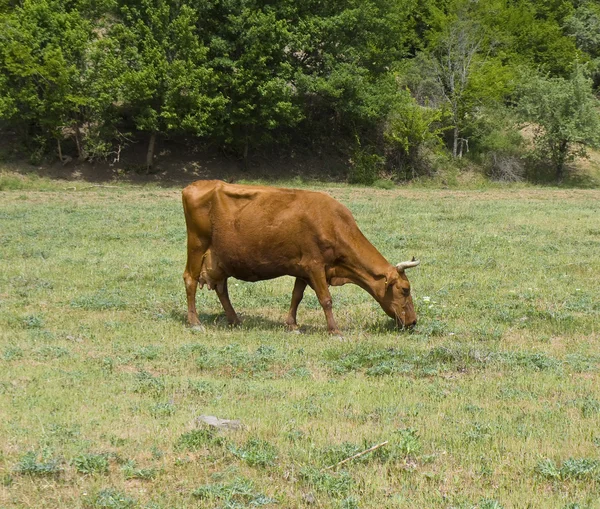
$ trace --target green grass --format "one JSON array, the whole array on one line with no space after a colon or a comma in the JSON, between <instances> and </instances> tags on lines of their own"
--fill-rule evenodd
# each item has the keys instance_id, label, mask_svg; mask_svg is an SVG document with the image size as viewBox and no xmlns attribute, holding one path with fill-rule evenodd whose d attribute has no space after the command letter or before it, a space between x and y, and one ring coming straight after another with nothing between
<instances>
[{"instance_id":1,"label":"green grass","mask_svg":"<svg viewBox=\"0 0 600 509\"><path fill-rule=\"evenodd\" d=\"M409 273L420 324L413 333L396 331L378 305L358 287L333 288L334 310L345 339L329 338L321 308L309 291L298 312L305 334L288 334L282 326L294 282L289 278L257 283L230 281L231 300L243 319L242 328L229 329L214 292L199 291L198 304L205 334L185 327L185 297L182 276L185 260L185 232L179 190L131 187L70 189L32 178L20 183L9 175L1 179L0 213L0 507L153 508L191 507L532 508L598 507L600 495L600 191L501 186L465 191L416 188L372 189L335 185L326 189L350 207L364 233L392 263L416 256L423 262ZM198 427L195 417L202 414L243 421L243 429L224 431ZM388 444L339 467L324 469L386 440Z\"/></svg>"}]
</instances>

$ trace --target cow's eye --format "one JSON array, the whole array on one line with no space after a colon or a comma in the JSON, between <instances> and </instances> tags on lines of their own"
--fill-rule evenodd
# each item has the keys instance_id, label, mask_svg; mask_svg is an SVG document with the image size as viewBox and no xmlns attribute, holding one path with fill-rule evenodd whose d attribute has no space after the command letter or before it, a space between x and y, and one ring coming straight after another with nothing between
<instances>
[{"instance_id":1,"label":"cow's eye","mask_svg":"<svg viewBox=\"0 0 600 509\"><path fill-rule=\"evenodd\" d=\"M403 295L407 297L410 295L410 288L403 288L402 291Z\"/></svg>"}]
</instances>

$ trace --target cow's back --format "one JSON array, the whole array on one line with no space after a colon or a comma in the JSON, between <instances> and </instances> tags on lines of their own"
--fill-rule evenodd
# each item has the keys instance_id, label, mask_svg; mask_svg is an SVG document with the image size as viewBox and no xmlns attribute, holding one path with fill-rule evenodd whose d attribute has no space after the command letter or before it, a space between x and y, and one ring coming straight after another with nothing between
<instances>
[{"instance_id":1,"label":"cow's back","mask_svg":"<svg viewBox=\"0 0 600 509\"><path fill-rule=\"evenodd\" d=\"M258 186L233 185L218 181L198 181L187 187L183 193L188 232L202 236L209 241L211 251L218 256L219 263L227 273L237 278L251 280L271 278L286 274L304 276L304 267L324 257L334 260L337 235L343 230L357 228L348 209L327 195L319 192Z\"/></svg>"}]
</instances>

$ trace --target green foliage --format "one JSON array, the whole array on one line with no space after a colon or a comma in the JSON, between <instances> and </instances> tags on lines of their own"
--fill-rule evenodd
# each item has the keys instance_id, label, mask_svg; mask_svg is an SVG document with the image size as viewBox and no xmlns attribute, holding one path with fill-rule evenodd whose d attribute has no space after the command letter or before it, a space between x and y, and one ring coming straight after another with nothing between
<instances>
[{"instance_id":1,"label":"green foliage","mask_svg":"<svg viewBox=\"0 0 600 509\"><path fill-rule=\"evenodd\" d=\"M590 481L600 479L600 461L595 459L581 458L569 458L558 467L555 462L550 459L540 460L537 464L535 470L538 475L548 480L559 481L577 480Z\"/></svg>"},{"instance_id":2,"label":"green foliage","mask_svg":"<svg viewBox=\"0 0 600 509\"><path fill-rule=\"evenodd\" d=\"M22 348L9 346L4 349L2 358L6 361L10 361L22 358L23 356L23 352Z\"/></svg>"},{"instance_id":3,"label":"green foliage","mask_svg":"<svg viewBox=\"0 0 600 509\"><path fill-rule=\"evenodd\" d=\"M245 461L250 466L264 467L273 466L278 455L277 450L273 445L266 441L255 438L250 438L244 446L239 447L232 444L229 447L230 452L235 456Z\"/></svg>"},{"instance_id":4,"label":"green foliage","mask_svg":"<svg viewBox=\"0 0 600 509\"><path fill-rule=\"evenodd\" d=\"M300 472L300 476L304 483L317 491L325 493L334 498L340 498L348 495L355 485L355 481L348 472L344 470L339 473L332 473L305 466Z\"/></svg>"},{"instance_id":5,"label":"green foliage","mask_svg":"<svg viewBox=\"0 0 600 509\"><path fill-rule=\"evenodd\" d=\"M24 474L39 477L53 477L59 475L61 471L60 462L58 459L50 457L48 453L45 452L39 453L35 451L31 451L23 455L14 469L15 473Z\"/></svg>"},{"instance_id":6,"label":"green foliage","mask_svg":"<svg viewBox=\"0 0 600 509\"><path fill-rule=\"evenodd\" d=\"M153 468L138 468L137 463L133 460L129 460L124 463L121 469L125 479L130 479L151 480L155 479L158 474L157 469Z\"/></svg>"},{"instance_id":7,"label":"green foliage","mask_svg":"<svg viewBox=\"0 0 600 509\"><path fill-rule=\"evenodd\" d=\"M135 375L134 386L134 392L156 396L160 396L166 389L166 385L165 380L161 377L152 375L151 373L144 371L140 371Z\"/></svg>"},{"instance_id":8,"label":"green foliage","mask_svg":"<svg viewBox=\"0 0 600 509\"><path fill-rule=\"evenodd\" d=\"M72 463L77 472L85 474L93 474L98 473L103 474L108 472L109 465L107 454L81 454L72 459Z\"/></svg>"},{"instance_id":9,"label":"green foliage","mask_svg":"<svg viewBox=\"0 0 600 509\"><path fill-rule=\"evenodd\" d=\"M511 104L512 96L523 80L520 68L540 70L552 79L568 77L580 61L600 85L599 7L594 3L557 0L549 4L535 0L472 2L464 0L382 2L378 0L264 3L248 0L233 2L169 2L165 0L105 1L28 0L0 10L0 127L12 131L34 164L41 163L50 153L63 159L70 154L81 160L118 159L123 147L142 135L149 141L145 165L131 163L147 170L153 165L157 136L191 138L195 145L209 143L230 149L245 160L262 147L291 144L321 149L333 145L351 161L349 181L372 185L382 171L410 178L435 171L435 158L444 143L454 157L467 157L474 144L483 141L476 131L479 123L499 104ZM510 180L519 176L517 155L493 151L484 163L494 177ZM510 124L501 124L479 148L494 144L510 130ZM357 135L362 143L357 149L352 141Z\"/></svg>"},{"instance_id":10,"label":"green foliage","mask_svg":"<svg viewBox=\"0 0 600 509\"><path fill-rule=\"evenodd\" d=\"M217 429L210 427L204 427L184 433L180 436L175 446L176 449L180 449L194 451L207 447L216 446L222 446L226 444L226 440L223 436L219 435Z\"/></svg>"},{"instance_id":11,"label":"green foliage","mask_svg":"<svg viewBox=\"0 0 600 509\"><path fill-rule=\"evenodd\" d=\"M371 185L376 181L383 169L385 159L381 156L372 152L372 148L363 149L359 143L354 151L349 173L349 181L356 184Z\"/></svg>"},{"instance_id":12,"label":"green foliage","mask_svg":"<svg viewBox=\"0 0 600 509\"><path fill-rule=\"evenodd\" d=\"M220 502L224 503L223 507L259 507L278 503L275 499L268 497L261 493L256 491L254 487L254 483L250 480L242 477L237 477L229 483L219 483L203 485L192 491L192 495L201 500L211 503Z\"/></svg>"},{"instance_id":13,"label":"green foliage","mask_svg":"<svg viewBox=\"0 0 600 509\"><path fill-rule=\"evenodd\" d=\"M85 507L91 509L129 509L134 508L137 504L136 500L117 490L110 488L102 489L85 501Z\"/></svg>"},{"instance_id":14,"label":"green foliage","mask_svg":"<svg viewBox=\"0 0 600 509\"><path fill-rule=\"evenodd\" d=\"M399 96L392 110L388 115L384 135L389 153L386 160L400 175L404 175L410 178L427 173L428 169L423 153L424 149L436 150L440 147L444 130L441 125L443 114L441 110L419 105L407 90L398 94Z\"/></svg>"},{"instance_id":15,"label":"green foliage","mask_svg":"<svg viewBox=\"0 0 600 509\"><path fill-rule=\"evenodd\" d=\"M150 407L150 412L152 416L159 418L163 418L173 416L176 410L176 406L170 402L162 402L154 404Z\"/></svg>"},{"instance_id":16,"label":"green foliage","mask_svg":"<svg viewBox=\"0 0 600 509\"><path fill-rule=\"evenodd\" d=\"M578 66L568 80L562 77L552 78L537 75L532 77L520 90L519 108L525 120L532 122L535 132L535 156L541 160L547 160L551 165L558 180L564 178L565 166L576 154L585 154L585 146L596 146L600 141L600 114L598 110L600 103L592 94L590 81L585 75L582 67Z\"/></svg>"},{"instance_id":17,"label":"green foliage","mask_svg":"<svg viewBox=\"0 0 600 509\"><path fill-rule=\"evenodd\" d=\"M479 501L478 506L477 504L478 509L502 509L505 507L504 506L500 504L501 503L494 499L483 499Z\"/></svg>"},{"instance_id":18,"label":"green foliage","mask_svg":"<svg viewBox=\"0 0 600 509\"><path fill-rule=\"evenodd\" d=\"M495 104L482 109L477 116L473 118L468 130L472 143L472 150L476 153L476 157L480 160L484 170L491 179L506 182L515 182L523 180L525 176L525 168L524 159L525 145L523 137L519 129L518 121L514 112L510 109L499 104Z\"/></svg>"},{"instance_id":19,"label":"green foliage","mask_svg":"<svg viewBox=\"0 0 600 509\"><path fill-rule=\"evenodd\" d=\"M400 441L396 446L396 448L401 455L406 456L414 456L420 452L422 447L418 432L415 428L407 428L405 429L401 429L396 432Z\"/></svg>"}]
</instances>

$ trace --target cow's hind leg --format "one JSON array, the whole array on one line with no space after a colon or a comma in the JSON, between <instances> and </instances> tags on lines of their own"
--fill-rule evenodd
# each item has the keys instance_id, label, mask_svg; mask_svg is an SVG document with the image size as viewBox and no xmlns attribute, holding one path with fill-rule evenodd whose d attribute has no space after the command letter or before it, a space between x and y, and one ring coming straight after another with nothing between
<instances>
[{"instance_id":1,"label":"cow's hind leg","mask_svg":"<svg viewBox=\"0 0 600 509\"><path fill-rule=\"evenodd\" d=\"M310 278L310 285L314 290L319 301L324 311L326 317L329 333L335 335L342 336L335 321L332 310L332 300L327 281L324 273L318 273L316 274L312 274Z\"/></svg>"},{"instance_id":2,"label":"cow's hind leg","mask_svg":"<svg viewBox=\"0 0 600 509\"><path fill-rule=\"evenodd\" d=\"M231 303L228 292L227 279L225 279L221 282L217 283L215 288L219 299L225 311L226 316L229 324L234 326L238 326L241 322L238 317Z\"/></svg>"},{"instance_id":3,"label":"cow's hind leg","mask_svg":"<svg viewBox=\"0 0 600 509\"><path fill-rule=\"evenodd\" d=\"M291 304L288 315L286 320L286 324L290 330L295 330L298 328L297 321L297 313L298 307L303 297L304 293L307 283L304 279L296 278L292 294Z\"/></svg>"},{"instance_id":4,"label":"cow's hind leg","mask_svg":"<svg viewBox=\"0 0 600 509\"><path fill-rule=\"evenodd\" d=\"M187 321L190 327L197 329L203 329L198 317L195 300L198 283L202 267L204 257L206 253L207 249L199 240L188 242L188 255L186 267L183 276L186 289L187 303L188 310L187 313Z\"/></svg>"}]
</instances>

